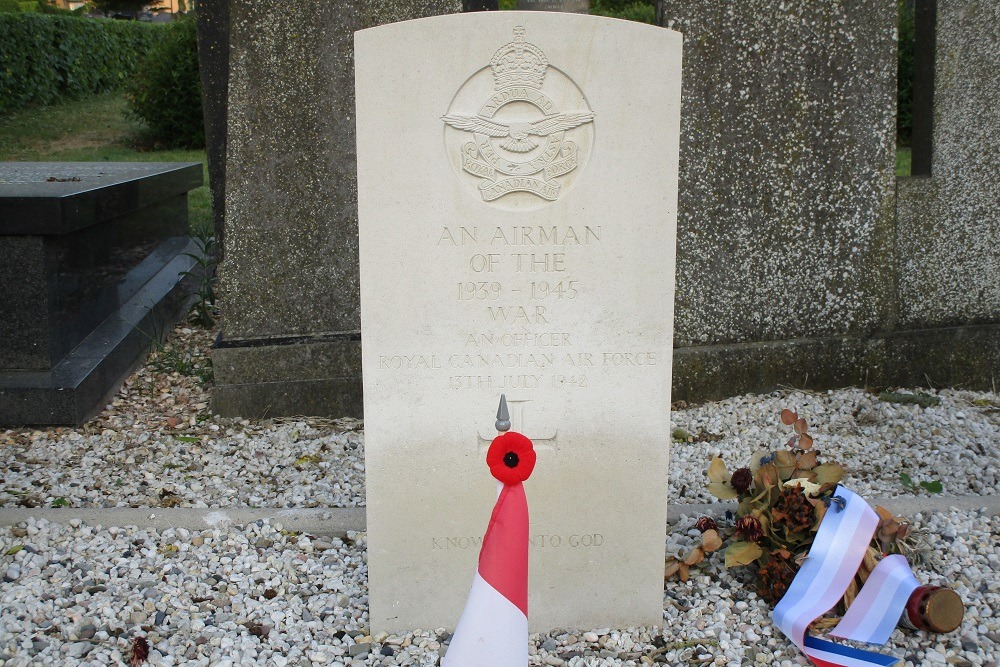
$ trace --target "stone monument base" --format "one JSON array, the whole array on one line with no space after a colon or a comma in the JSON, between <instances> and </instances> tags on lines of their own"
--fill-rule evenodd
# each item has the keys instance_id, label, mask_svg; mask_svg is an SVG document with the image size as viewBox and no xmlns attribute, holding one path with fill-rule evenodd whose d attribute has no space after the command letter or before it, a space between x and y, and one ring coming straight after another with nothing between
<instances>
[{"instance_id":1,"label":"stone monument base","mask_svg":"<svg viewBox=\"0 0 1000 667\"><path fill-rule=\"evenodd\" d=\"M176 239L182 243L167 244L148 258L140 269L151 269L154 274L137 294L106 319L71 352L50 370L36 371L20 371L0 370L0 424L13 426L34 425L79 425L95 415L119 389L122 383L142 361L144 355L187 311L192 290L189 280L179 280L181 273L198 270L198 263L184 253L198 254L200 249L194 240Z\"/></svg>"},{"instance_id":2,"label":"stone monument base","mask_svg":"<svg viewBox=\"0 0 1000 667\"><path fill-rule=\"evenodd\" d=\"M359 331L324 336L275 338L259 340L225 340L220 336L213 348L213 363L215 383L211 393L212 411L223 416L270 417L305 415L335 417L351 416L360 418L362 414L361 351Z\"/></svg>"},{"instance_id":3,"label":"stone monument base","mask_svg":"<svg viewBox=\"0 0 1000 667\"><path fill-rule=\"evenodd\" d=\"M869 336L850 335L816 338L675 348L672 400L698 403L748 393L760 393L783 387L820 390L849 386L868 387L890 387L947 386L989 391L993 389L1000 366L1000 324L977 325L883 332Z\"/></svg>"},{"instance_id":4,"label":"stone monument base","mask_svg":"<svg viewBox=\"0 0 1000 667\"><path fill-rule=\"evenodd\" d=\"M0 424L16 426L42 424L78 425L96 413L140 361L144 352L184 314L200 265L199 244L188 237L187 192L203 183L200 163L4 163L0 165L0 317Z\"/></svg>"}]
</instances>

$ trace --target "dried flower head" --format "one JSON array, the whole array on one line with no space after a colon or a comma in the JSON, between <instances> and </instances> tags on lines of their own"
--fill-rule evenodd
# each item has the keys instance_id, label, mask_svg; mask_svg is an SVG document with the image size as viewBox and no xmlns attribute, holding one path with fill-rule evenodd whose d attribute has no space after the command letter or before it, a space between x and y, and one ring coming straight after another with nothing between
<instances>
[{"instance_id":1,"label":"dried flower head","mask_svg":"<svg viewBox=\"0 0 1000 667\"><path fill-rule=\"evenodd\" d=\"M138 667L144 663L145 663L148 658L150 648L146 639L140 635L134 638L131 650L131 654L130 663L131 667Z\"/></svg>"},{"instance_id":2,"label":"dried flower head","mask_svg":"<svg viewBox=\"0 0 1000 667\"><path fill-rule=\"evenodd\" d=\"M772 553L758 572L757 592L763 599L773 606L783 597L795 576L797 569L792 560L778 553Z\"/></svg>"},{"instance_id":3,"label":"dried flower head","mask_svg":"<svg viewBox=\"0 0 1000 667\"><path fill-rule=\"evenodd\" d=\"M785 527L791 532L800 532L809 530L815 522L815 515L813 506L807 498L801 486L797 484L793 486L783 486L781 491L773 506L772 517L774 523Z\"/></svg>"},{"instance_id":4,"label":"dried flower head","mask_svg":"<svg viewBox=\"0 0 1000 667\"><path fill-rule=\"evenodd\" d=\"M743 495L747 494L753 481L753 475L749 467L743 467L736 470L733 474L731 480L731 484L738 494Z\"/></svg>"},{"instance_id":5,"label":"dried flower head","mask_svg":"<svg viewBox=\"0 0 1000 667\"><path fill-rule=\"evenodd\" d=\"M758 518L752 515L746 515L739 518L735 525L735 534L742 539L759 544L763 538L763 532L761 523Z\"/></svg>"},{"instance_id":6,"label":"dried flower head","mask_svg":"<svg viewBox=\"0 0 1000 667\"><path fill-rule=\"evenodd\" d=\"M706 516L699 518L695 525L695 526L699 531L703 533L709 530L717 530L718 526L716 521L709 517Z\"/></svg>"}]
</instances>

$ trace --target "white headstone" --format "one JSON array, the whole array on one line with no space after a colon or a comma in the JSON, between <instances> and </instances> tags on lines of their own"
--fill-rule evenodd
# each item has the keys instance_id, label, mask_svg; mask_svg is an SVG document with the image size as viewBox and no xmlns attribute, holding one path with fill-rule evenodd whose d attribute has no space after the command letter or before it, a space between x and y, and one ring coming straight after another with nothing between
<instances>
[{"instance_id":1,"label":"white headstone","mask_svg":"<svg viewBox=\"0 0 1000 667\"><path fill-rule=\"evenodd\" d=\"M532 628L660 625L666 517L681 64L681 35L663 28L590 16L551 13L483 12L396 23L356 33L356 85L370 619L372 630L454 627L463 608L497 489L485 463L500 394L507 394L514 429L533 439L538 456L535 472L525 484L531 518L529 617Z\"/></svg>"}]
</instances>

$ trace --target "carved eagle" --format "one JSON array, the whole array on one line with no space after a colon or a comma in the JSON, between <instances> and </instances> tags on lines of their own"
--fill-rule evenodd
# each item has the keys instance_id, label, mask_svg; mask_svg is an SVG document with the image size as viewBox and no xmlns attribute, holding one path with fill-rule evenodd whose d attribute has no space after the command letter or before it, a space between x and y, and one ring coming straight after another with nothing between
<instances>
[{"instance_id":1,"label":"carved eagle","mask_svg":"<svg viewBox=\"0 0 1000 667\"><path fill-rule=\"evenodd\" d=\"M566 112L568 113L555 114L533 122L518 122L504 123L478 116L444 115L442 121L454 128L479 133L498 138L508 137L499 144L505 149L517 153L526 153L540 145L528 135L546 136L553 133L573 128L592 121L595 114L591 112Z\"/></svg>"}]
</instances>

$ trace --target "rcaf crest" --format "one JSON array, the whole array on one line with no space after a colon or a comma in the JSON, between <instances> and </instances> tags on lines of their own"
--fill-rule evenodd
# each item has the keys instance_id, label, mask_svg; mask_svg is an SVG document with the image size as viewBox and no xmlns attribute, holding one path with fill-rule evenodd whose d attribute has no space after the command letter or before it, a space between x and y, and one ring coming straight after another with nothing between
<instances>
[{"instance_id":1,"label":"rcaf crest","mask_svg":"<svg viewBox=\"0 0 1000 667\"><path fill-rule=\"evenodd\" d=\"M514 29L514 40L497 50L489 65L476 73L461 88L444 116L446 148L457 171L484 201L515 210L535 207L556 200L575 179L576 173L589 156L593 143L595 115L578 86L561 71L551 65L540 47L525 41L525 29L519 26Z\"/></svg>"}]
</instances>

